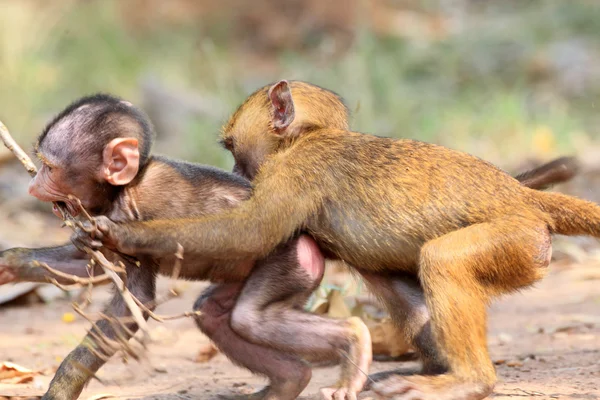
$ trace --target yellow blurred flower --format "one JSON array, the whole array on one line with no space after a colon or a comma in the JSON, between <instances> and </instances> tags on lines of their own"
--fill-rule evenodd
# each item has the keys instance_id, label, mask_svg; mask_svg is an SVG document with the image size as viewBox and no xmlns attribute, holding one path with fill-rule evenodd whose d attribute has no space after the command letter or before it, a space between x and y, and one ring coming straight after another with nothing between
<instances>
[{"instance_id":1,"label":"yellow blurred flower","mask_svg":"<svg viewBox=\"0 0 600 400\"><path fill-rule=\"evenodd\" d=\"M556 141L554 133L549 127L545 126L538 126L534 131L532 137L532 144L535 151L541 154L546 154L551 153L555 150L556 146Z\"/></svg>"},{"instance_id":2,"label":"yellow blurred flower","mask_svg":"<svg viewBox=\"0 0 600 400\"><path fill-rule=\"evenodd\" d=\"M64 313L62 317L62 321L65 323L71 323L75 320L75 316L73 313L67 312L65 313Z\"/></svg>"}]
</instances>

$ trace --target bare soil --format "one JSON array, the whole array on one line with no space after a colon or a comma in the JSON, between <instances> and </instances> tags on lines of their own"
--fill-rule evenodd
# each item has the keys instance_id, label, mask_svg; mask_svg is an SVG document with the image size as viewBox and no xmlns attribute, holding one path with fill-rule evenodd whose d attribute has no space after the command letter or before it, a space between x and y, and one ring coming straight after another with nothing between
<instances>
[{"instance_id":1,"label":"bare soil","mask_svg":"<svg viewBox=\"0 0 600 400\"><path fill-rule=\"evenodd\" d=\"M489 329L490 352L497 365L499 381L493 397L500 399L519 398L558 399L599 399L600 394L600 266L593 260L580 264L570 263L552 264L549 276L535 288L495 302L490 308ZM149 322L158 341L150 345L148 353L149 362L124 364L116 356L97 374L104 384L94 380L82 394L82 400L103 393L125 398L160 399L212 399L222 395L246 393L259 389L265 382L231 363L221 353L206 363L194 362L199 348L209 340L195 328L192 320L184 319L163 323ZM56 367L84 335L89 325L79 317L72 323L63 323L62 314L72 311L69 301L58 299L49 304L11 305L0 308L0 361L11 361L28 368L41 370ZM51 379L49 375L39 377L32 384L0 385L0 396L40 396ZM183 283L187 286L184 295L161 306L158 311L173 314L190 309L196 295L205 285L201 283ZM303 394L303 398L316 398L318 388L336 380L337 368L324 368L314 370L312 381ZM415 362L375 362L371 372L400 368L416 368ZM95 289L95 309L111 296L107 287ZM165 291L169 282L161 278L159 290ZM365 392L361 398L371 397L373 393Z\"/></svg>"},{"instance_id":2,"label":"bare soil","mask_svg":"<svg viewBox=\"0 0 600 400\"><path fill-rule=\"evenodd\" d=\"M530 398L541 399L600 399L600 258L585 250L590 241L563 242L559 237L556 241L555 252L559 261L552 263L547 277L534 288L498 300L490 306L488 331L490 354L497 365L498 381L493 397L500 399ZM265 380L233 365L222 353L207 362L201 363L194 361L199 351L209 340L200 333L189 318L161 323L149 321L156 341L149 346L147 362L125 364L116 356L99 371L98 376L103 382L92 381L80 398L85 399L101 394L110 394L120 398L163 399L214 399L220 396L253 392L263 387ZM90 325L79 316L72 322L63 322L63 315L72 311L70 301L63 296L45 304L20 302L0 305L0 362L10 361L30 369L51 371L27 384L14 385L0 384L0 397L27 396L42 396L52 376L52 371L79 342ZM62 228L45 206L26 195L27 178L18 165L0 171L0 250L15 246L37 246L67 242L70 231ZM160 306L157 311L164 314L177 314L191 309L195 298L206 284L182 282L185 289L183 295ZM319 387L336 382L338 368L314 369L312 382L302 395L305 399L317 397ZM371 372L395 369L416 369L416 362L374 362ZM107 286L94 289L94 301L90 311L101 309L111 295ZM574 188L584 188L588 198L596 195L590 191L589 176L583 176L574 181ZM158 292L165 293L170 282L160 278ZM365 392L360 398L374 397L372 393ZM566 192L578 192L567 188Z\"/></svg>"}]
</instances>

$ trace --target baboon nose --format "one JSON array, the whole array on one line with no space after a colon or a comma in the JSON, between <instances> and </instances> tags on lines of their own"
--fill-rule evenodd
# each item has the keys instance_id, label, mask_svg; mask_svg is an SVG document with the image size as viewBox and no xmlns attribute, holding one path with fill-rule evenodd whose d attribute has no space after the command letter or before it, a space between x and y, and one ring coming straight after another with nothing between
<instances>
[{"instance_id":1,"label":"baboon nose","mask_svg":"<svg viewBox=\"0 0 600 400\"><path fill-rule=\"evenodd\" d=\"M28 189L28 193L32 196L39 198L39 193L37 187L37 185L35 179L32 179L29 184Z\"/></svg>"}]
</instances>

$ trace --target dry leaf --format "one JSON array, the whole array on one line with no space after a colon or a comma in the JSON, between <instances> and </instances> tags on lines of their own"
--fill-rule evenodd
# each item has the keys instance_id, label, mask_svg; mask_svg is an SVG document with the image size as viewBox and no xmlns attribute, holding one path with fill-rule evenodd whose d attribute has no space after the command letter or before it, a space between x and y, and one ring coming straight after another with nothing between
<instances>
[{"instance_id":1,"label":"dry leaf","mask_svg":"<svg viewBox=\"0 0 600 400\"><path fill-rule=\"evenodd\" d=\"M41 396L14 396L8 397L0 396L0 400L41 400Z\"/></svg>"},{"instance_id":2,"label":"dry leaf","mask_svg":"<svg viewBox=\"0 0 600 400\"><path fill-rule=\"evenodd\" d=\"M386 317L383 321L374 323L368 323L367 325L370 331L372 340L372 348L373 354L382 355L386 355L392 357L396 357L408 353L410 349L409 344L405 342L402 335L397 330L390 319Z\"/></svg>"},{"instance_id":3,"label":"dry leaf","mask_svg":"<svg viewBox=\"0 0 600 400\"><path fill-rule=\"evenodd\" d=\"M364 321L368 319L369 317L365 309L365 307L363 303L359 302L357 302L355 306L352 308L351 312L352 316L355 316L360 318Z\"/></svg>"},{"instance_id":4,"label":"dry leaf","mask_svg":"<svg viewBox=\"0 0 600 400\"><path fill-rule=\"evenodd\" d=\"M329 304L328 299L324 298L322 298L317 300L313 306L310 311L315 314L322 315L326 314L327 313L329 308Z\"/></svg>"},{"instance_id":5,"label":"dry leaf","mask_svg":"<svg viewBox=\"0 0 600 400\"><path fill-rule=\"evenodd\" d=\"M326 296L320 297L315 300L314 304L310 307L310 311L315 314L324 315L334 318L347 318L353 315L345 302L342 293L337 289L330 289Z\"/></svg>"},{"instance_id":6,"label":"dry leaf","mask_svg":"<svg viewBox=\"0 0 600 400\"><path fill-rule=\"evenodd\" d=\"M218 350L212 343L208 343L201 345L198 353L194 361L198 363L203 363L207 362L213 358L217 355L219 351Z\"/></svg>"},{"instance_id":7,"label":"dry leaf","mask_svg":"<svg viewBox=\"0 0 600 400\"><path fill-rule=\"evenodd\" d=\"M7 384L23 384L32 382L34 378L37 374L33 373L29 374L25 374L20 376L18 376L12 378L4 379L0 380L2 383Z\"/></svg>"},{"instance_id":8,"label":"dry leaf","mask_svg":"<svg viewBox=\"0 0 600 400\"><path fill-rule=\"evenodd\" d=\"M0 365L0 382L7 384L17 384L28 383L32 381L36 375L39 375L39 372L30 370L16 364L9 362L2 362Z\"/></svg>"},{"instance_id":9,"label":"dry leaf","mask_svg":"<svg viewBox=\"0 0 600 400\"><path fill-rule=\"evenodd\" d=\"M0 380L13 377L19 374L23 374L32 373L33 371L26 368L13 363L7 361L0 363Z\"/></svg>"},{"instance_id":10,"label":"dry leaf","mask_svg":"<svg viewBox=\"0 0 600 400\"><path fill-rule=\"evenodd\" d=\"M332 290L328 296L329 304L329 308L327 312L327 316L334 318L348 318L352 316L352 314L345 302L343 296L339 290Z\"/></svg>"},{"instance_id":11,"label":"dry leaf","mask_svg":"<svg viewBox=\"0 0 600 400\"><path fill-rule=\"evenodd\" d=\"M381 318L381 315L387 315L378 308L364 302L356 300L355 305L351 310L348 306L341 291L337 289L330 289L326 297L319 297L311 307L311 312L335 318L345 319L352 316L356 316L362 319L370 330L372 341L372 350L374 355L380 355L392 357L397 357L408 353L411 349L409 345L404 341L403 337L396 329L388 317Z\"/></svg>"}]
</instances>

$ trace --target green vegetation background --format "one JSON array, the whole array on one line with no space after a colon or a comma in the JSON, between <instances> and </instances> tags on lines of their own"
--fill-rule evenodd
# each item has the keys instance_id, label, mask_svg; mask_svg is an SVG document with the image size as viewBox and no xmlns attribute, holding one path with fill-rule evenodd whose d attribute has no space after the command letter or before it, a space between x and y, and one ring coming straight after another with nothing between
<instances>
[{"instance_id":1,"label":"green vegetation background","mask_svg":"<svg viewBox=\"0 0 600 400\"><path fill-rule=\"evenodd\" d=\"M225 11L205 18L160 18L160 10L139 8L140 18L150 12L153 21L140 27L131 23L132 6L126 12L118 1L59 1L53 2L0 0L0 118L23 145L29 145L51 116L80 95L100 91L113 93L148 108L153 119L160 119L159 132L166 144L155 150L227 168L232 164L228 155L215 143L220 126L245 96L263 84L282 78L307 80L335 91L344 97L353 113L352 128L385 136L419 138L467 151L505 166L527 157L547 158L559 154L579 152L594 146L600 133L599 103L600 87L600 2L595 0L449 1L404 1L394 5L394 10L408 9L425 19L432 15L453 16L458 27L441 32L434 38L391 31L380 33L368 21L344 27L353 33L351 43L341 51L335 53L335 36L310 27L295 45L266 49L252 45L253 30L240 35L238 22ZM176 97L157 95L143 89L157 86ZM277 21L270 16L259 23L264 27L275 26ZM288 33L300 28L288 23L281 30ZM459 18L448 3L461 5ZM196 105L204 111L194 113Z\"/></svg>"}]
</instances>

